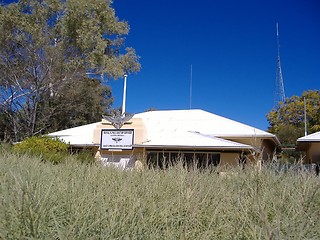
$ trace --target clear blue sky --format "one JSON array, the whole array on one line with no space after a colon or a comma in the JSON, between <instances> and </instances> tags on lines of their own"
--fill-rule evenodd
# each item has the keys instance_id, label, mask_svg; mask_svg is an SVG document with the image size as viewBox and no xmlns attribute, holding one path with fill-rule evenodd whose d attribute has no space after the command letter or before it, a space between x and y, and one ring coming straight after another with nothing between
<instances>
[{"instance_id":1,"label":"clear blue sky","mask_svg":"<svg viewBox=\"0 0 320 240\"><path fill-rule=\"evenodd\" d=\"M279 22L281 61L286 97L297 95L301 96L303 91L308 90L320 89L320 0L270 0L266 1L252 0L199 0L195 1L177 0L164 0L160 1L144 0L114 0L113 6L119 19L128 21L131 29L126 41L126 45L135 48L137 53L141 58L142 69L140 73L128 76L127 87L127 100L126 111L132 113L139 113L150 108L163 109L190 109L190 81L192 64L192 109L201 109L265 130L268 126L266 115L275 105L275 85L277 65L277 54L276 23ZM123 78L116 81L110 81L115 100L114 107L120 107L122 102ZM2 0L6 4L13 1Z\"/></svg>"},{"instance_id":2,"label":"clear blue sky","mask_svg":"<svg viewBox=\"0 0 320 240\"><path fill-rule=\"evenodd\" d=\"M135 75L129 75L127 81L127 112L134 113L142 112L149 108L164 109L190 109L190 80L192 64L192 109L201 109L265 130L268 126L266 115L274 106L277 57L276 23L279 22L281 61L286 97L297 95L301 96L302 91L320 89L320 2L316 0L278 0L262 1L244 0L240 1L232 0L217 1L209 0L186 1L180 0L164 0L160 1L140 0L115 0L113 6L119 19L128 21L131 29L126 41L126 45L135 48L137 53L141 57L142 71ZM110 81L115 99L114 107L119 107L122 103L123 80Z\"/></svg>"}]
</instances>

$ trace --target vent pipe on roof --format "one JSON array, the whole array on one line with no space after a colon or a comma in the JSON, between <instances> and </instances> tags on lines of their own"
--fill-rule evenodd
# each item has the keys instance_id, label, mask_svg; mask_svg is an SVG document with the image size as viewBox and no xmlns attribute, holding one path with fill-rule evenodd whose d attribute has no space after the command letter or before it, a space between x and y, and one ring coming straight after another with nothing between
<instances>
[{"instance_id":1,"label":"vent pipe on roof","mask_svg":"<svg viewBox=\"0 0 320 240\"><path fill-rule=\"evenodd\" d=\"M306 110L306 99L304 96L304 118L305 132L305 137L307 134L307 125Z\"/></svg>"}]
</instances>

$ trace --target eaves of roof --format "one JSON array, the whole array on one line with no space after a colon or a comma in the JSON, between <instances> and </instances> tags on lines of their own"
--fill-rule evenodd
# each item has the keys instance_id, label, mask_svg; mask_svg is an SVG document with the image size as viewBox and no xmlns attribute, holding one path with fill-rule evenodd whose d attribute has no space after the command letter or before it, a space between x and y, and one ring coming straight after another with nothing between
<instances>
[{"instance_id":1,"label":"eaves of roof","mask_svg":"<svg viewBox=\"0 0 320 240\"><path fill-rule=\"evenodd\" d=\"M234 149L232 150L247 149L253 149L253 147L249 145L237 142L215 137L201 134L197 132L192 132L176 131L172 132L168 131L162 132L157 134L154 132L147 141L134 145L138 147L159 148L176 148L185 149L189 148L194 149L204 149L229 150Z\"/></svg>"},{"instance_id":2,"label":"eaves of roof","mask_svg":"<svg viewBox=\"0 0 320 240\"><path fill-rule=\"evenodd\" d=\"M303 137L298 138L297 140L298 144L300 142L319 142L320 140L320 131L318 132L316 132L312 134L307 135Z\"/></svg>"}]
</instances>

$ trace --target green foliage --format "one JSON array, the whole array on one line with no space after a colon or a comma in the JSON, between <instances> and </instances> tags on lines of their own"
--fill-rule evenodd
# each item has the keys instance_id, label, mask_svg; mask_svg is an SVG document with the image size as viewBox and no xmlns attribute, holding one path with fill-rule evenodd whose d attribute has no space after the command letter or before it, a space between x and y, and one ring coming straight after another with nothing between
<instances>
[{"instance_id":1,"label":"green foliage","mask_svg":"<svg viewBox=\"0 0 320 240\"><path fill-rule=\"evenodd\" d=\"M73 83L78 87L72 88L69 86L61 86L58 95L50 99L50 102L43 102L41 106L43 109L42 113L46 114L55 109L50 120L50 125L47 129L48 132L74 127L94 122L101 121L101 115L105 113L107 109L110 109L113 102L111 91L111 89L107 86L102 85L100 81L96 79L91 79L85 78L77 80Z\"/></svg>"},{"instance_id":2,"label":"green foliage","mask_svg":"<svg viewBox=\"0 0 320 240\"><path fill-rule=\"evenodd\" d=\"M75 0L65 1L59 0L29 1L21 0L16 3L0 5L0 132L4 133L0 137L6 141L17 142L25 138L80 124L90 123L97 120L104 112L110 108L112 101L110 88L105 86L108 80L123 77L124 73L128 74L139 72L140 68L139 58L133 48L125 47L125 37L129 31L129 26L127 22L118 19L112 6L112 1L98 0ZM89 78L95 78L92 82ZM2 121L4 114L5 122Z\"/></svg>"},{"instance_id":3,"label":"green foliage","mask_svg":"<svg viewBox=\"0 0 320 240\"><path fill-rule=\"evenodd\" d=\"M297 164L301 162L301 160L305 154L305 152L299 151L298 151L294 148L283 148L282 152L282 156L280 160L280 163Z\"/></svg>"},{"instance_id":4,"label":"green foliage","mask_svg":"<svg viewBox=\"0 0 320 240\"><path fill-rule=\"evenodd\" d=\"M289 147L294 147L295 145L296 140L304 134L304 128L291 125L282 125L280 126L279 127L279 131L277 132L277 136L280 140L282 144L283 145Z\"/></svg>"},{"instance_id":5,"label":"green foliage","mask_svg":"<svg viewBox=\"0 0 320 240\"><path fill-rule=\"evenodd\" d=\"M121 21L115 16L115 12L111 5L111 1L97 0L70 0L65 3L65 13L62 17L61 24L63 26L61 35L65 36L62 40L63 45L71 55L70 64L74 67L79 64L86 64L89 69L95 69L97 74L105 73L110 78L117 78L121 77L126 73L137 72L140 68L137 56L132 48L126 48L124 54L119 54L124 43L124 35L128 34L129 30L129 26L127 22Z\"/></svg>"},{"instance_id":6,"label":"green foliage","mask_svg":"<svg viewBox=\"0 0 320 240\"><path fill-rule=\"evenodd\" d=\"M68 155L68 151L69 145L65 143L64 143L57 139L53 139L46 136L41 136L43 137L34 137L28 138L23 141L22 142L15 145L14 144L13 150L21 154L27 154L33 156L37 156L42 158L42 160L49 161L54 163L58 163L64 161Z\"/></svg>"},{"instance_id":7,"label":"green foliage","mask_svg":"<svg viewBox=\"0 0 320 240\"><path fill-rule=\"evenodd\" d=\"M303 173L298 174L290 171L276 173L265 167L260 173L249 169L245 171L235 171L224 177L207 172L187 171L180 166L163 171L146 170L142 172L130 171L121 171L96 165L84 165L72 160L58 165L40 162L36 159L5 153L0 158L0 239L7 239L317 239L320 234L320 191L319 178L314 175Z\"/></svg>"},{"instance_id":8,"label":"green foliage","mask_svg":"<svg viewBox=\"0 0 320 240\"><path fill-rule=\"evenodd\" d=\"M88 150L84 149L86 150L82 150L78 152L73 155L76 159L78 161L81 163L86 164L95 164L97 160L95 158L93 154L92 150Z\"/></svg>"},{"instance_id":9,"label":"green foliage","mask_svg":"<svg viewBox=\"0 0 320 240\"><path fill-rule=\"evenodd\" d=\"M320 130L320 90L310 90L303 92L302 97L296 96L292 96L291 98L287 98L285 102L281 102L272 110L268 113L267 118L269 122L269 131L277 135L280 141L285 145L290 146L295 145L297 137L298 138L304 135L304 99L306 99L306 113L308 133L312 133Z\"/></svg>"}]
</instances>

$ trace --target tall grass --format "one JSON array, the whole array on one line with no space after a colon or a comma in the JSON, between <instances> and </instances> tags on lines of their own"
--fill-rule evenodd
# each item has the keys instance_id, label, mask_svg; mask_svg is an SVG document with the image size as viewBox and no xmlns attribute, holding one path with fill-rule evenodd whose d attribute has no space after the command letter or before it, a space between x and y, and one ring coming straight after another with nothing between
<instances>
[{"instance_id":1,"label":"tall grass","mask_svg":"<svg viewBox=\"0 0 320 240\"><path fill-rule=\"evenodd\" d=\"M276 173L266 167L259 173L253 170L240 171L234 170L232 174L222 177L217 174L207 172L187 171L180 166L173 167L166 171L146 170L142 172L130 171L122 171L97 165L84 165L70 158L64 164L56 165L42 162L38 159L15 155L2 149L0 160L0 239L320 239L320 179L310 174Z\"/></svg>"}]
</instances>

